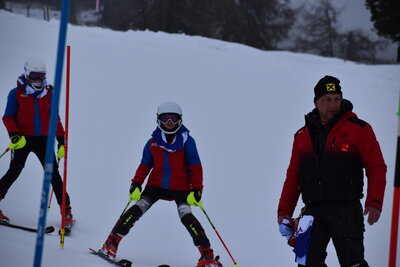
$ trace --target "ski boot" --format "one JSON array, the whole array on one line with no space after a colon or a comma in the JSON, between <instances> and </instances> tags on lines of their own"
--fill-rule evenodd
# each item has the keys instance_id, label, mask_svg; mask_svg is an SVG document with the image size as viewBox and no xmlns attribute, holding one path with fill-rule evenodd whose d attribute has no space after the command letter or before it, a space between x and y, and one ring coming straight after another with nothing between
<instances>
[{"instance_id":1,"label":"ski boot","mask_svg":"<svg viewBox=\"0 0 400 267\"><path fill-rule=\"evenodd\" d=\"M65 213L65 228L71 228L74 222L73 217L71 210L71 206L66 206Z\"/></svg>"},{"instance_id":2,"label":"ski boot","mask_svg":"<svg viewBox=\"0 0 400 267\"><path fill-rule=\"evenodd\" d=\"M9 218L4 215L0 209L0 221L5 223L9 223Z\"/></svg>"},{"instance_id":3,"label":"ski boot","mask_svg":"<svg viewBox=\"0 0 400 267\"><path fill-rule=\"evenodd\" d=\"M101 249L97 252L109 258L114 259L115 259L117 253L118 247L119 244L123 236L119 235L120 234L115 234L111 232L106 241L103 245Z\"/></svg>"},{"instance_id":4,"label":"ski boot","mask_svg":"<svg viewBox=\"0 0 400 267\"><path fill-rule=\"evenodd\" d=\"M197 267L222 267L222 264L218 261L219 257L218 255L215 259L214 256L213 251L210 247L202 248L204 247L199 247L199 249L201 256L196 266Z\"/></svg>"}]
</instances>

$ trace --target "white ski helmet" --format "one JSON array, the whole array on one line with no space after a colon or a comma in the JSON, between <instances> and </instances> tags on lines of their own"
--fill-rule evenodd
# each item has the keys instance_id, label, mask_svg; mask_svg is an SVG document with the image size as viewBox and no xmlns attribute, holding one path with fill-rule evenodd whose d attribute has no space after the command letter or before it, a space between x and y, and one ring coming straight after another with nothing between
<instances>
[{"instance_id":1,"label":"white ski helmet","mask_svg":"<svg viewBox=\"0 0 400 267\"><path fill-rule=\"evenodd\" d=\"M176 103L167 101L159 105L157 111L157 124L158 126L164 133L169 134L173 134L177 132L180 128L182 124L182 110L180 106ZM180 116L178 123L177 121L177 126L171 130L167 131L169 130L164 129L162 121L160 119L160 115L163 114L167 114L165 113L177 114Z\"/></svg>"},{"instance_id":2,"label":"white ski helmet","mask_svg":"<svg viewBox=\"0 0 400 267\"><path fill-rule=\"evenodd\" d=\"M42 90L44 86L44 80L41 82L31 82L30 75L32 73L43 73L44 75L43 77L45 78L46 71L46 67L45 63L41 60L36 58L31 58L26 61L24 67L24 73L26 80L31 87L35 90Z\"/></svg>"}]
</instances>

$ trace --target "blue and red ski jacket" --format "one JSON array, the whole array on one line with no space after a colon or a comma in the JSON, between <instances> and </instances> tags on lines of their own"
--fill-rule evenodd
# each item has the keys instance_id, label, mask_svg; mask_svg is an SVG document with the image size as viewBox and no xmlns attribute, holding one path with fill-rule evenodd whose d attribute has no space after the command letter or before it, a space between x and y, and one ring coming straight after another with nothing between
<instances>
[{"instance_id":1,"label":"blue and red ski jacket","mask_svg":"<svg viewBox=\"0 0 400 267\"><path fill-rule=\"evenodd\" d=\"M42 91L34 91L26 82L25 78L22 74L17 81L17 87L11 90L8 96L7 103L4 115L2 119L7 130L10 135L17 133L27 136L47 136L48 134L52 93L52 88L50 85L46 85ZM64 130L59 117L58 118L57 129L56 136L64 136Z\"/></svg>"},{"instance_id":2,"label":"blue and red ski jacket","mask_svg":"<svg viewBox=\"0 0 400 267\"><path fill-rule=\"evenodd\" d=\"M138 182L142 185L148 175L147 186L152 186L169 190L182 190L189 191L194 188L201 190L203 189L203 182L202 167L201 163L194 139L189 135L189 131L182 125L180 129L176 134L174 142L171 144L166 143L164 133L158 128L153 132L153 136L145 145L141 162L131 182Z\"/></svg>"}]
</instances>

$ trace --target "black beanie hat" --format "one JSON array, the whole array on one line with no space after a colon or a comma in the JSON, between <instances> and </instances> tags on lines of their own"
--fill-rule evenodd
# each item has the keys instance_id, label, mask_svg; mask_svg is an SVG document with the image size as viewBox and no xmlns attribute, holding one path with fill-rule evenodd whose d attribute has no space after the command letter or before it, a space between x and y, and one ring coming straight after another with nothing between
<instances>
[{"instance_id":1,"label":"black beanie hat","mask_svg":"<svg viewBox=\"0 0 400 267\"><path fill-rule=\"evenodd\" d=\"M340 84L340 80L335 77L327 75L318 81L318 82L314 88L315 97L314 98L314 102L315 102L321 97L326 94L340 94L341 98L342 97L342 93Z\"/></svg>"}]
</instances>

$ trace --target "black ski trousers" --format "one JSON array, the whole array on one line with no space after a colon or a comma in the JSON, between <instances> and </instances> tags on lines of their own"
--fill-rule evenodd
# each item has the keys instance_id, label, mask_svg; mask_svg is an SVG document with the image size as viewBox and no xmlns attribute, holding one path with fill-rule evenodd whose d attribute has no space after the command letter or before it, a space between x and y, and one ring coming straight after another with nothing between
<instances>
[{"instance_id":1,"label":"black ski trousers","mask_svg":"<svg viewBox=\"0 0 400 267\"><path fill-rule=\"evenodd\" d=\"M44 169L47 140L47 136L25 136L26 140L26 144L23 148L15 150L11 150L11 160L9 168L5 175L0 179L0 200L4 198L7 193L9 189L19 176L25 165L28 155L32 152L37 156L41 163ZM53 168L52 185L58 204L61 205L62 201L62 193L63 183L60 175L58 169L58 165L53 152L54 159ZM66 205L69 206L70 202L68 194L66 196ZM39 173L34 176L40 176Z\"/></svg>"},{"instance_id":2,"label":"black ski trousers","mask_svg":"<svg viewBox=\"0 0 400 267\"><path fill-rule=\"evenodd\" d=\"M201 224L193 214L192 214L190 205L187 202L187 196L190 192L188 191L176 190L168 190L156 187L146 187L142 194L140 200L123 214L122 214L111 232L126 236L136 221L156 202L161 199L168 200L174 200L177 206L179 215L182 223L190 234L193 240L194 246L209 247L210 243Z\"/></svg>"},{"instance_id":3,"label":"black ski trousers","mask_svg":"<svg viewBox=\"0 0 400 267\"><path fill-rule=\"evenodd\" d=\"M312 215L314 218L311 241L307 254L306 267L326 267L325 261L327 254L326 249L331 238L341 267L348 267L352 266L363 267L368 267L368 263L364 259L364 246L363 244L365 227L362 206L359 200L347 202L311 205L307 205L305 215Z\"/></svg>"}]
</instances>

